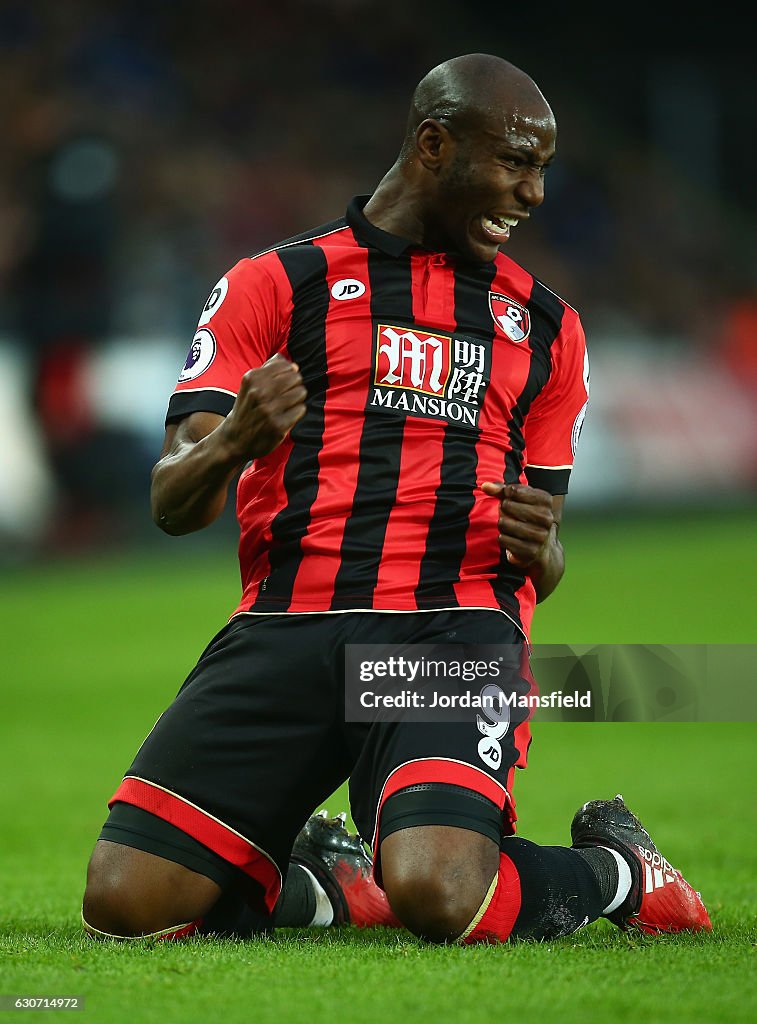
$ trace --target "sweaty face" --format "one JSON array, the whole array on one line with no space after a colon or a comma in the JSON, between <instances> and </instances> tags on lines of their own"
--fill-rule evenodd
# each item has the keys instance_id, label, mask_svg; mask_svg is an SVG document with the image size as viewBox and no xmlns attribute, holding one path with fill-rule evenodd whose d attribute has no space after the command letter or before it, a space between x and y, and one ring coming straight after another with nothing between
<instances>
[{"instance_id":1,"label":"sweaty face","mask_svg":"<svg viewBox=\"0 0 757 1024\"><path fill-rule=\"evenodd\" d=\"M439 172L431 209L430 232L439 247L457 252L476 262L487 262L494 259L500 246L509 240L510 233L544 199L544 173L555 152L556 126L548 108L537 116L515 113L505 122L491 121L477 129L455 134L449 157Z\"/></svg>"}]
</instances>

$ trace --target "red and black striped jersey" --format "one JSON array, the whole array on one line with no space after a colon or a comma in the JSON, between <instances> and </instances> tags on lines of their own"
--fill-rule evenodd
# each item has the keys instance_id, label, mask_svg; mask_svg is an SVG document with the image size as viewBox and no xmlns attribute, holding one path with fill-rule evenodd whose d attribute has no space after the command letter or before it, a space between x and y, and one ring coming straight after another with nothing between
<instances>
[{"instance_id":1,"label":"red and black striped jersey","mask_svg":"<svg viewBox=\"0 0 757 1024\"><path fill-rule=\"evenodd\" d=\"M511 566L498 546L498 502L481 491L483 481L527 482L556 494L565 493L588 396L585 338L577 312L502 252L489 264L473 264L446 253L426 250L373 226L361 212L369 197L353 198L345 217L238 262L218 283L207 301L166 417L170 424L197 410L229 414L243 373L279 352L298 364L308 393L306 414L277 449L247 466L238 481L239 553L243 595L235 612L413 611L461 607L502 609L528 631L536 595L529 577Z\"/></svg>"}]
</instances>

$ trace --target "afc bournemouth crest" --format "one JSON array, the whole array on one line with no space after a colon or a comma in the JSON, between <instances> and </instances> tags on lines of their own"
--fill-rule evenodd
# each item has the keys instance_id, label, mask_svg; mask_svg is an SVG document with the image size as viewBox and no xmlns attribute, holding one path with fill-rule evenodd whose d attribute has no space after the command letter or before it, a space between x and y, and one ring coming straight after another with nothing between
<instances>
[{"instance_id":1,"label":"afc bournemouth crest","mask_svg":"<svg viewBox=\"0 0 757 1024\"><path fill-rule=\"evenodd\" d=\"M512 342L519 343L525 341L529 335L531 326L529 309L501 293L489 292L489 303L491 314L496 325Z\"/></svg>"}]
</instances>

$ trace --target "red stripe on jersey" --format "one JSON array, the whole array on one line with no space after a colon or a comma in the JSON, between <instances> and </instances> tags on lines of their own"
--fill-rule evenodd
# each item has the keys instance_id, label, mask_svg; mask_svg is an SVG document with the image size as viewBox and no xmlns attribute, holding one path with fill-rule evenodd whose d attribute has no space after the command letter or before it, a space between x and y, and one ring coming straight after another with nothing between
<instances>
[{"instance_id":1,"label":"red stripe on jersey","mask_svg":"<svg viewBox=\"0 0 757 1024\"><path fill-rule=\"evenodd\" d=\"M530 577L526 576L523 583L514 593L514 597L518 607L522 624L527 636L530 637L530 630L536 603L536 591Z\"/></svg>"},{"instance_id":2,"label":"red stripe on jersey","mask_svg":"<svg viewBox=\"0 0 757 1024\"><path fill-rule=\"evenodd\" d=\"M499 253L496 259L497 273L492 290L502 292L523 305L527 304L531 294L534 279L532 275L504 253Z\"/></svg>"},{"instance_id":3,"label":"red stripe on jersey","mask_svg":"<svg viewBox=\"0 0 757 1024\"><path fill-rule=\"evenodd\" d=\"M404 431L396 499L389 517L386 534L386 544L393 546L394 554L392 561L385 559L380 562L373 602L374 609L396 609L404 596L413 594L419 581L421 561L425 550L429 524L434 510L433 495L440 482L440 468L442 459L444 431L435 424L408 416Z\"/></svg>"},{"instance_id":4,"label":"red stripe on jersey","mask_svg":"<svg viewBox=\"0 0 757 1024\"><path fill-rule=\"evenodd\" d=\"M271 524L276 513L286 502L286 493L284 485L284 472L292 446L292 439L288 437L268 456L256 461L243 472L237 488L237 514L240 524L239 561L242 572L243 597L236 611L249 608L265 585L270 570L269 555L272 543ZM282 354L288 356L285 349Z\"/></svg>"},{"instance_id":5,"label":"red stripe on jersey","mask_svg":"<svg viewBox=\"0 0 757 1024\"><path fill-rule=\"evenodd\" d=\"M286 501L283 479L284 470L292 445L288 436L272 453L251 463L242 473L238 481L236 497L236 511L240 526L239 559L243 595L237 610L248 607L254 602L269 571L268 554L271 542L270 525L274 514ZM292 288L282 265L274 253L267 253L248 261L254 264L259 260L264 262L270 276L275 283L282 320L287 323L291 320L293 302ZM291 362L287 346L287 334L283 333L276 352ZM257 297L254 293L247 300L254 303Z\"/></svg>"},{"instance_id":6,"label":"red stripe on jersey","mask_svg":"<svg viewBox=\"0 0 757 1024\"><path fill-rule=\"evenodd\" d=\"M236 614L243 608L248 609L253 605L260 593L270 572L270 563L267 552L263 552L255 563L255 573L253 577L250 577L248 584L243 587L243 595L242 599L232 615Z\"/></svg>"},{"instance_id":7,"label":"red stripe on jersey","mask_svg":"<svg viewBox=\"0 0 757 1024\"><path fill-rule=\"evenodd\" d=\"M328 260L327 281L330 298L325 325L326 369L329 381L324 410L322 444L319 454L318 490L310 511L310 521L307 533L302 540L302 560L294 583L289 612L312 610L314 593L325 609L330 605L336 577L341 561L341 548L347 516L357 484L359 460L355 458L355 415L362 417L367 395L367 381L356 386L351 348L343 342L346 329L354 340L359 317L360 342L369 352L372 344L368 251L348 231L316 240ZM365 287L363 292L351 298L348 282L357 282Z\"/></svg>"},{"instance_id":8,"label":"red stripe on jersey","mask_svg":"<svg viewBox=\"0 0 757 1024\"><path fill-rule=\"evenodd\" d=\"M411 258L413 317L420 327L425 323L433 324L439 329L450 331L454 330L454 275L452 265L447 257L441 254L414 253Z\"/></svg>"},{"instance_id":9,"label":"red stripe on jersey","mask_svg":"<svg viewBox=\"0 0 757 1024\"><path fill-rule=\"evenodd\" d=\"M292 311L291 292L287 278L276 256L269 253L253 259L245 258L238 261L221 280L224 286L220 291L218 285L212 294L221 297L212 315L204 314L200 319L194 341L200 343L200 358L194 372L188 362L188 376L177 383L174 395L186 395L219 392L234 397L238 392L242 376L249 369L259 367L278 350L285 341ZM209 364L202 372L196 373L207 359Z\"/></svg>"},{"instance_id":10,"label":"red stripe on jersey","mask_svg":"<svg viewBox=\"0 0 757 1024\"><path fill-rule=\"evenodd\" d=\"M429 525L434 512L442 462L445 427L443 423L408 415L403 436L396 499L389 517L386 534L386 544L396 552L391 562L385 559L380 563L373 603L375 609L395 609L399 597L414 593L419 581L421 564L425 551ZM451 332L454 327L454 272L443 256L414 253L411 258L413 318L421 328L425 322L434 323L437 329Z\"/></svg>"},{"instance_id":11,"label":"red stripe on jersey","mask_svg":"<svg viewBox=\"0 0 757 1024\"><path fill-rule=\"evenodd\" d=\"M149 781L127 776L122 782L109 802L108 807L119 801L136 806L170 823L200 842L225 860L239 868L264 888L266 908L272 912L281 891L282 883L281 873L271 858L250 841L185 799L164 789Z\"/></svg>"}]
</instances>

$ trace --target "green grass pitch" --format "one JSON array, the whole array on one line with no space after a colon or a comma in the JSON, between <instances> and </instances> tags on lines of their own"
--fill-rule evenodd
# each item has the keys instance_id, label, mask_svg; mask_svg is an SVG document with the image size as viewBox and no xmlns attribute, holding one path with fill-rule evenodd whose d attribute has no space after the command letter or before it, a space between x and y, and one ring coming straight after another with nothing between
<instances>
[{"instance_id":1,"label":"green grass pitch","mask_svg":"<svg viewBox=\"0 0 757 1024\"><path fill-rule=\"evenodd\" d=\"M158 541L150 554L127 554L7 572L0 582L0 619L3 638L0 698L0 995L85 996L85 1009L75 1020L113 1023L193 1021L264 1022L509 1021L580 1022L754 1021L757 1016L751 973L755 936L755 727L752 723L536 724L530 767L516 781L520 834L542 843L566 844L572 813L584 800L622 792L671 860L701 889L713 917L713 935L656 939L624 935L601 921L560 942L472 948L428 947L407 934L383 930L282 931L275 939L239 943L205 940L163 946L96 944L81 935L78 918L86 864L110 795L138 745L210 637L234 606L238 582L233 541L215 548L194 538ZM559 591L536 613L536 642L757 643L757 535L752 514L635 521L568 520L564 532L569 570ZM325 804L332 813L347 807L341 790Z\"/></svg>"}]
</instances>

